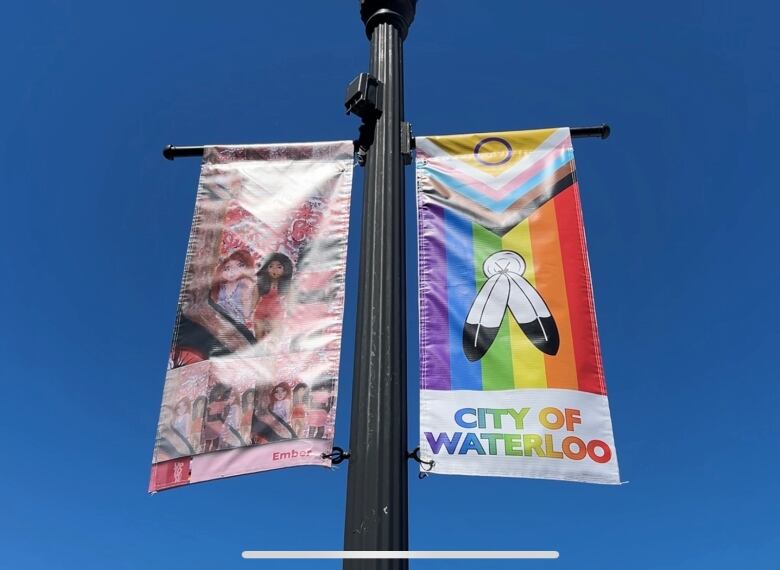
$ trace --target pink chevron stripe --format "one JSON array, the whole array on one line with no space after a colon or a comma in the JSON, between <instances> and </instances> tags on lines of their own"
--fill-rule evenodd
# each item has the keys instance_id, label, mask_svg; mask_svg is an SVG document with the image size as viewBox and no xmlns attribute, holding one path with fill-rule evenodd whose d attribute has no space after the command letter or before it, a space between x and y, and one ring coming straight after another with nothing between
<instances>
[{"instance_id":1,"label":"pink chevron stripe","mask_svg":"<svg viewBox=\"0 0 780 570\"><path fill-rule=\"evenodd\" d=\"M536 161L529 167L521 171L516 177L499 187L493 187L464 173L456 167L450 166L451 161L447 160L453 156L440 157L446 159L441 161L436 158L429 159L430 163L435 165L438 170L462 182L472 188L496 200L502 199L518 187L543 170L552 156L557 152L561 153L571 145L571 140L567 138Z\"/></svg>"}]
</instances>

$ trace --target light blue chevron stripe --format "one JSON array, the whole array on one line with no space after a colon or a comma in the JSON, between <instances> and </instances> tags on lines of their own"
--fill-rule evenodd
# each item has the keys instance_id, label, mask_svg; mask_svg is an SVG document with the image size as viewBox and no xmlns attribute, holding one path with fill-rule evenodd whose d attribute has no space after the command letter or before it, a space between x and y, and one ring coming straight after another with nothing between
<instances>
[{"instance_id":1,"label":"light blue chevron stripe","mask_svg":"<svg viewBox=\"0 0 780 570\"><path fill-rule=\"evenodd\" d=\"M476 189L449 175L443 173L429 164L421 167L426 174L448 188L495 212L502 212L560 168L573 159L573 150L569 148L549 162L543 170L499 200L495 200Z\"/></svg>"}]
</instances>

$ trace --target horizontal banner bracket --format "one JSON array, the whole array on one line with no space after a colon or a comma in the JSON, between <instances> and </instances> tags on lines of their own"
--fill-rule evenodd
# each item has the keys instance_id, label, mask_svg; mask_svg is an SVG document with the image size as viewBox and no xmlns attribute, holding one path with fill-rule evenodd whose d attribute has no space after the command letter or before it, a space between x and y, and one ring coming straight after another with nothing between
<instances>
[{"instance_id":1,"label":"horizontal banner bracket","mask_svg":"<svg viewBox=\"0 0 780 570\"><path fill-rule=\"evenodd\" d=\"M180 146L168 145L164 147L162 154L167 160L174 160L175 158L196 157L202 157L204 152L204 146ZM599 126L587 127L574 127L570 129L571 138L587 138L594 137L605 139L609 137L611 133L611 127L607 124L603 124ZM370 143L368 139L370 132L361 133L361 138L365 138L365 142L355 141L356 152L359 164L364 165L367 154L368 147ZM415 148L415 139L411 135L411 125L409 125L409 147L410 151ZM402 129L406 128L402 124ZM363 129L369 131L372 129Z\"/></svg>"}]
</instances>

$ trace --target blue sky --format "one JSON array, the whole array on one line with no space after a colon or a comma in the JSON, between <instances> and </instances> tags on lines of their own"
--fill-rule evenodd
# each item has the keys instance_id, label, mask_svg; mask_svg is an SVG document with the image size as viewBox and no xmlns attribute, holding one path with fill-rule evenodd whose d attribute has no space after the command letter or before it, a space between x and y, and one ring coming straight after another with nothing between
<instances>
[{"instance_id":1,"label":"blue sky","mask_svg":"<svg viewBox=\"0 0 780 570\"><path fill-rule=\"evenodd\" d=\"M780 14L772 3L666 1L647 4L560 2L447 3L423 0L406 44L406 116L420 135L611 123L614 135L606 141L580 139L575 145L616 443L625 485L616 487L527 480L438 476L419 481L410 465L410 544L413 549L557 549L560 560L525 563L560 568L774 568L778 563L777 479L778 331L776 213L780 204L775 179L780 47L774 24ZM358 124L341 110L345 85L368 66L368 47L355 1L312 2L291 3L51 2L5 7L0 44L2 67L0 150L4 222L0 227L4 332L0 346L5 451L0 484L2 556L9 568L234 568L339 568L340 562L244 562L242 549L341 549L347 469L302 468L235 478L149 496L145 490L199 166L193 158L169 163L160 157L162 145L307 141L355 138ZM344 351L336 444L347 445L352 350ZM416 336L410 319L410 449L416 437ZM346 347L354 337L357 246L350 248ZM420 568L471 568L471 563L430 561L413 564ZM500 562L480 567L511 568L518 562Z\"/></svg>"}]
</instances>

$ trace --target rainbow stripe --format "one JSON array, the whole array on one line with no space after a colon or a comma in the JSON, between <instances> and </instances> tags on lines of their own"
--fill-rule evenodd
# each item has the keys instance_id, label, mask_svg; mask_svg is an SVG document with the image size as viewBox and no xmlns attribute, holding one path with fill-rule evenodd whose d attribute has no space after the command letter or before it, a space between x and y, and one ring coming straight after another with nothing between
<instances>
[{"instance_id":1,"label":"rainbow stripe","mask_svg":"<svg viewBox=\"0 0 780 570\"><path fill-rule=\"evenodd\" d=\"M606 395L593 303L578 188L568 128L514 133L493 133L447 137L418 137L418 191L421 375L421 388L431 390L498 390L544 388L559 388ZM556 321L561 345L554 357L541 352L528 339L508 312L497 336L487 353L479 361L469 362L462 350L463 325L471 305L486 279L481 266L488 256L503 249L518 252L528 264L524 277L541 294Z\"/></svg>"}]
</instances>

